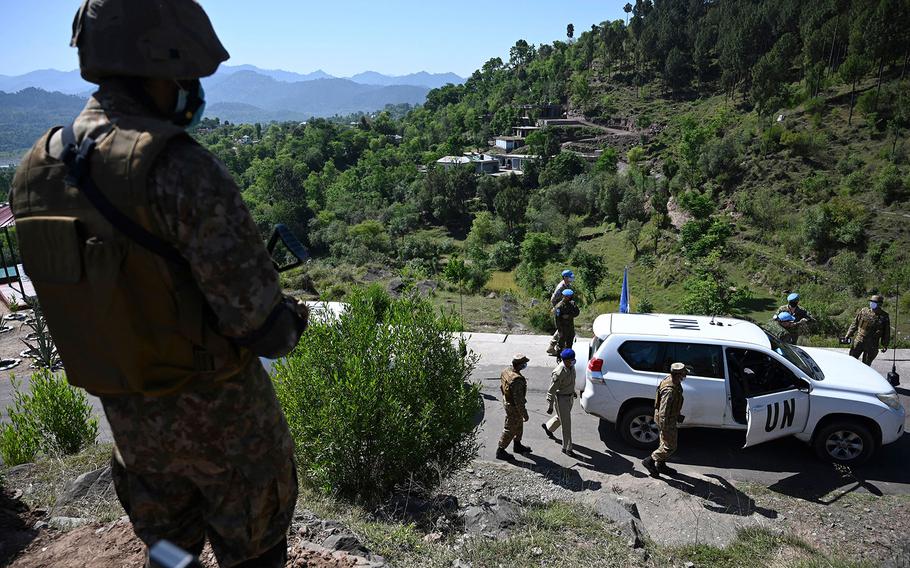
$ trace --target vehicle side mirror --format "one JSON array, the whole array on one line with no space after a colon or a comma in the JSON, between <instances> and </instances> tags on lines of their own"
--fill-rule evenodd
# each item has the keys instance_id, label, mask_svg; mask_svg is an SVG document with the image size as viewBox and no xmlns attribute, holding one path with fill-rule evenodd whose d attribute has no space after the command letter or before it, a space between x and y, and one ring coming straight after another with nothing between
<instances>
[{"instance_id":1,"label":"vehicle side mirror","mask_svg":"<svg viewBox=\"0 0 910 568\"><path fill-rule=\"evenodd\" d=\"M268 252L272 257L275 268L279 273L287 271L302 265L309 256L307 250L299 240L287 226L283 224L277 224L269 241L267 247ZM275 249L279 241L283 244L286 250L291 254L294 259L290 263L282 264L275 260Z\"/></svg>"},{"instance_id":2,"label":"vehicle side mirror","mask_svg":"<svg viewBox=\"0 0 910 568\"><path fill-rule=\"evenodd\" d=\"M799 391L809 393L812 391L812 387L811 383L807 380L801 378L797 378L795 382L795 386Z\"/></svg>"}]
</instances>

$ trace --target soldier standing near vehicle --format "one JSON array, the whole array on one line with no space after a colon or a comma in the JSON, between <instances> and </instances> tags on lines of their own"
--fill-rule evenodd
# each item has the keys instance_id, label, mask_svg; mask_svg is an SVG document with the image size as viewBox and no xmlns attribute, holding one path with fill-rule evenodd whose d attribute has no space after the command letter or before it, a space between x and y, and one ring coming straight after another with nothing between
<instances>
[{"instance_id":1,"label":"soldier standing near vehicle","mask_svg":"<svg viewBox=\"0 0 910 568\"><path fill-rule=\"evenodd\" d=\"M677 450L678 430L678 424L684 421L684 417L680 413L684 400L682 382L688 373L684 363L676 362L671 365L671 374L662 380L657 389L654 419L659 429L660 435L660 445L651 455L643 460L642 464L654 478L661 473L668 475L675 475L676 471L666 465L666 461Z\"/></svg>"},{"instance_id":2,"label":"soldier standing near vehicle","mask_svg":"<svg viewBox=\"0 0 910 568\"><path fill-rule=\"evenodd\" d=\"M292 439L270 381L257 356L279 357L291 352L306 327L307 311L303 304L282 294L273 262L227 168L185 132L201 118L205 98L199 79L212 74L228 57L202 8L194 0L85 0L74 19L72 45L78 48L82 78L100 85L72 126L53 129L38 141L19 166L11 197L24 265L32 280L71 383L100 397L115 441L111 464L116 493L138 536L148 547L165 538L198 556L207 537L221 567L284 567L287 532L296 504L297 486Z\"/></svg>"},{"instance_id":3,"label":"soldier standing near vehicle","mask_svg":"<svg viewBox=\"0 0 910 568\"><path fill-rule=\"evenodd\" d=\"M805 333L807 325L814 320L805 309L799 306L800 295L797 293L790 293L787 299L788 303L779 308L775 320L783 330L779 336L782 341L796 345L800 336ZM784 313L788 314L792 317L786 318L779 317Z\"/></svg>"},{"instance_id":4,"label":"soldier standing near vehicle","mask_svg":"<svg viewBox=\"0 0 910 568\"><path fill-rule=\"evenodd\" d=\"M869 307L861 308L857 313L845 336L845 340L854 339L849 352L850 356L858 359L861 357L864 364L871 366L879 351L879 345L882 353L886 352L890 342L891 327L889 314L880 308L885 300L881 295L875 294L870 299Z\"/></svg>"},{"instance_id":5,"label":"soldier standing near vehicle","mask_svg":"<svg viewBox=\"0 0 910 568\"><path fill-rule=\"evenodd\" d=\"M575 363L575 352L571 349L565 349L560 353L561 361L551 373L551 385L548 391L547 398L548 405L547 414L552 414L555 406L556 416L551 418L542 426L549 438L554 439L553 433L561 426L562 434L562 452L571 457L575 457L573 449L571 431L571 411L575 395L575 382L576 378Z\"/></svg>"},{"instance_id":6,"label":"soldier standing near vehicle","mask_svg":"<svg viewBox=\"0 0 910 568\"><path fill-rule=\"evenodd\" d=\"M551 305L554 309L562 301L564 297L563 293L567 290L574 291L574 274L572 270L567 269L562 272L562 278L552 294L550 298ZM555 317L557 329L552 336L550 344L547 351L549 355L557 356L559 352L559 348L557 346L559 338L558 323L558 317Z\"/></svg>"},{"instance_id":7,"label":"soldier standing near vehicle","mask_svg":"<svg viewBox=\"0 0 910 568\"><path fill-rule=\"evenodd\" d=\"M522 354L516 354L512 361L512 365L501 372L501 390L505 415L505 422L503 431L496 454L497 459L508 460L511 456L506 450L509 443L513 441L513 452L521 454L531 453L531 448L523 445L521 441L523 434L523 423L528 421L529 417L526 406L527 380L520 372L526 367L529 359Z\"/></svg>"},{"instance_id":8,"label":"soldier standing near vehicle","mask_svg":"<svg viewBox=\"0 0 910 568\"><path fill-rule=\"evenodd\" d=\"M573 346L575 337L575 327L574 320L580 314L580 310L574 300L574 291L570 289L565 289L562 293L563 298L552 310L554 314L556 323L556 331L550 342L548 349L548 354L557 356L562 350Z\"/></svg>"}]
</instances>

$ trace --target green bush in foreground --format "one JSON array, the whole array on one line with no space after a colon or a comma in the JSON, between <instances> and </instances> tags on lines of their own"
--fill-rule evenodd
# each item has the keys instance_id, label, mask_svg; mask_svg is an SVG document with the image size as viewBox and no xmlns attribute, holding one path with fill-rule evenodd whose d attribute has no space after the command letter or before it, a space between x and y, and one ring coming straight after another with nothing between
<instances>
[{"instance_id":1,"label":"green bush in foreground","mask_svg":"<svg viewBox=\"0 0 910 568\"><path fill-rule=\"evenodd\" d=\"M0 455L7 466L32 461L39 451L52 455L68 455L77 453L96 441L98 432L98 419L92 415L92 408L84 391L73 388L68 384L64 375L42 369L31 376L31 392L25 394L21 389L21 383L12 378L14 404L9 410L10 423L0 426Z\"/></svg>"},{"instance_id":2,"label":"green bush in foreground","mask_svg":"<svg viewBox=\"0 0 910 568\"><path fill-rule=\"evenodd\" d=\"M458 323L454 318L437 314L428 302L412 297L393 299L377 287L353 291L347 311L335 322L314 322L293 354L275 367L274 385L295 440L299 469L303 478L319 490L353 500L372 500L407 484L430 490L446 475L469 462L477 453L475 417L481 407L478 387L467 383L477 357L463 354L463 345L456 343L453 331Z\"/></svg>"}]
</instances>

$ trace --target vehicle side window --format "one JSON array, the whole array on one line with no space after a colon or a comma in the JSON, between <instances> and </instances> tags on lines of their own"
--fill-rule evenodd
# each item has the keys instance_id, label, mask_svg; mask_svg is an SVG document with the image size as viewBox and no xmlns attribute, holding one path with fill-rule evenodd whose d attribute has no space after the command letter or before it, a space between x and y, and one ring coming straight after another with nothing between
<instances>
[{"instance_id":1,"label":"vehicle side window","mask_svg":"<svg viewBox=\"0 0 910 568\"><path fill-rule=\"evenodd\" d=\"M796 388L797 380L794 374L782 364L769 355L761 352L749 350L728 348L726 352L731 375L731 382L735 381L742 390L745 397L752 397L790 390Z\"/></svg>"},{"instance_id":2,"label":"vehicle side window","mask_svg":"<svg viewBox=\"0 0 910 568\"><path fill-rule=\"evenodd\" d=\"M723 352L721 346L713 345L686 343L673 343L668 345L668 362L665 369L669 373L669 366L674 362L681 362L692 368L690 374L694 376L724 379Z\"/></svg>"},{"instance_id":3,"label":"vehicle side window","mask_svg":"<svg viewBox=\"0 0 910 568\"><path fill-rule=\"evenodd\" d=\"M631 368L638 371L659 372L665 372L668 368L665 364L665 350L666 343L646 341L627 341L620 346L619 350L619 354Z\"/></svg>"}]
</instances>

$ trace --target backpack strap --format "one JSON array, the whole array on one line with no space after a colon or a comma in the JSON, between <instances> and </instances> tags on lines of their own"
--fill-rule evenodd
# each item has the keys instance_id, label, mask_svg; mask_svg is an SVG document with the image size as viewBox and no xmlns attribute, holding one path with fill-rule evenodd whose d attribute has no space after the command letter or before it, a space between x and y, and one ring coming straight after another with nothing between
<instances>
[{"instance_id":1,"label":"backpack strap","mask_svg":"<svg viewBox=\"0 0 910 568\"><path fill-rule=\"evenodd\" d=\"M67 168L66 183L77 188L95 208L111 225L140 246L161 257L177 265L188 266L188 261L168 242L150 232L122 212L102 193L92 179L90 173L90 157L96 146L96 139L86 136L78 145L73 125L62 128L61 137L64 148L61 158Z\"/></svg>"}]
</instances>

